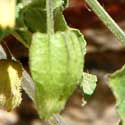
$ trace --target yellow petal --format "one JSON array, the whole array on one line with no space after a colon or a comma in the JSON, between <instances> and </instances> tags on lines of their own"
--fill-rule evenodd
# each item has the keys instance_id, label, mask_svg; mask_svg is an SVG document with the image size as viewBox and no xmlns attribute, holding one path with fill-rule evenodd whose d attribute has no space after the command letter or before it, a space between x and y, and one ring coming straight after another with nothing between
<instances>
[{"instance_id":1,"label":"yellow petal","mask_svg":"<svg viewBox=\"0 0 125 125\"><path fill-rule=\"evenodd\" d=\"M3 29L9 28L13 28L15 24L15 14L16 4L16 0L0 0L0 27Z\"/></svg>"},{"instance_id":2,"label":"yellow petal","mask_svg":"<svg viewBox=\"0 0 125 125\"><path fill-rule=\"evenodd\" d=\"M20 63L10 60L0 60L0 108L5 109L9 111L11 110L20 104L21 100L21 94L20 89L22 77L22 67Z\"/></svg>"}]
</instances>

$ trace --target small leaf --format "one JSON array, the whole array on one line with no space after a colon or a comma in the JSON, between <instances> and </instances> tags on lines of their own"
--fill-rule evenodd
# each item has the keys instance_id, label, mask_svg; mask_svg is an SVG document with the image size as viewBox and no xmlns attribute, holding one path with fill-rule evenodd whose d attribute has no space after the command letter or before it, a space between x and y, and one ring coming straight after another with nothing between
<instances>
[{"instance_id":1,"label":"small leaf","mask_svg":"<svg viewBox=\"0 0 125 125\"><path fill-rule=\"evenodd\" d=\"M83 72L83 78L80 86L81 86L82 89L84 94L89 95L89 96L92 95L96 87L97 77L94 75Z\"/></svg>"},{"instance_id":2,"label":"small leaf","mask_svg":"<svg viewBox=\"0 0 125 125\"><path fill-rule=\"evenodd\" d=\"M116 97L116 102L117 110L120 116L122 121L122 125L125 125L125 64L122 68L109 76L109 84L113 92L115 97Z\"/></svg>"},{"instance_id":3,"label":"small leaf","mask_svg":"<svg viewBox=\"0 0 125 125\"><path fill-rule=\"evenodd\" d=\"M13 32L12 33L13 36L26 47L29 48L31 44L32 33L27 30L23 29L25 30L21 30L19 29L17 30L16 30Z\"/></svg>"},{"instance_id":4,"label":"small leaf","mask_svg":"<svg viewBox=\"0 0 125 125\"><path fill-rule=\"evenodd\" d=\"M20 90L22 75L22 68L21 64L11 60L0 60L0 108L5 109L8 111L12 110L13 109L21 103L21 95Z\"/></svg>"},{"instance_id":5,"label":"small leaf","mask_svg":"<svg viewBox=\"0 0 125 125\"><path fill-rule=\"evenodd\" d=\"M56 8L54 12L54 28L55 32L60 31L65 31L68 27L68 26L62 13L62 11L63 11L61 7L57 8Z\"/></svg>"}]
</instances>

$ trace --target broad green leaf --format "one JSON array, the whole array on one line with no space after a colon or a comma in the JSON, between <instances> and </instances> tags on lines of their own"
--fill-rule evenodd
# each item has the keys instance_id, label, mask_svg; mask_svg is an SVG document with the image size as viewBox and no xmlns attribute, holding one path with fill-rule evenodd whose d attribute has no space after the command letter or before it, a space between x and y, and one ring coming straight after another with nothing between
<instances>
[{"instance_id":1,"label":"broad green leaf","mask_svg":"<svg viewBox=\"0 0 125 125\"><path fill-rule=\"evenodd\" d=\"M41 6L34 7L29 5L30 6L28 6L21 11L20 12L20 17L17 21L18 24L21 19L24 26L25 25L31 33L32 32L39 32L46 33L47 30L46 17L47 19L46 14L46 10L42 9ZM56 7L54 10L54 28L55 32L57 31L61 31L63 30L64 32L65 28L66 30L67 24L63 16L62 12L62 10L63 12L62 7Z\"/></svg>"},{"instance_id":2,"label":"broad green leaf","mask_svg":"<svg viewBox=\"0 0 125 125\"><path fill-rule=\"evenodd\" d=\"M116 102L117 110L120 116L122 121L122 125L125 125L125 64L122 68L109 76L109 85L111 88L113 92L115 97L116 97Z\"/></svg>"},{"instance_id":3,"label":"broad green leaf","mask_svg":"<svg viewBox=\"0 0 125 125\"><path fill-rule=\"evenodd\" d=\"M8 111L12 110L13 109L18 106L21 102L21 93L20 91L21 87L22 71L22 67L20 63L10 60L0 60L0 108L5 109Z\"/></svg>"},{"instance_id":4,"label":"broad green leaf","mask_svg":"<svg viewBox=\"0 0 125 125\"><path fill-rule=\"evenodd\" d=\"M35 7L37 8L34 8L30 6L26 8L22 11L21 15L23 19L24 23L28 28L29 31L32 32L37 32L35 31L39 32L37 31L42 32L46 32L46 11L41 9L42 8Z\"/></svg>"},{"instance_id":5,"label":"broad green leaf","mask_svg":"<svg viewBox=\"0 0 125 125\"><path fill-rule=\"evenodd\" d=\"M83 72L83 78L81 83L80 86L84 94L89 95L89 96L92 95L96 87L97 77L94 75Z\"/></svg>"},{"instance_id":6,"label":"broad green leaf","mask_svg":"<svg viewBox=\"0 0 125 125\"><path fill-rule=\"evenodd\" d=\"M17 25L16 29L12 34L22 43L27 47L29 47L31 43L31 41L32 33L37 32L46 33L47 28L46 19L46 10L42 9L39 5L39 3L37 6L33 4L31 4L25 7L21 10L17 9L18 13L17 20ZM67 29L67 27L68 27L66 22L62 13L62 7L58 7L54 9L54 28L55 32L59 31L63 31ZM17 8L19 8L18 6Z\"/></svg>"}]
</instances>

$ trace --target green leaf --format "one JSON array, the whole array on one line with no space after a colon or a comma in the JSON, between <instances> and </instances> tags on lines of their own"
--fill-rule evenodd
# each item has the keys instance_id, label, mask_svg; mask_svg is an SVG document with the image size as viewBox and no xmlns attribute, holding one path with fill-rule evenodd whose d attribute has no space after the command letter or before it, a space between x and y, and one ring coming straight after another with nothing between
<instances>
[{"instance_id":1,"label":"green leaf","mask_svg":"<svg viewBox=\"0 0 125 125\"><path fill-rule=\"evenodd\" d=\"M68 27L68 26L62 13L62 11L63 11L61 7L57 8L54 10L54 28L55 32L60 31L65 31Z\"/></svg>"},{"instance_id":2,"label":"green leaf","mask_svg":"<svg viewBox=\"0 0 125 125\"><path fill-rule=\"evenodd\" d=\"M24 23L28 28L29 31L32 32L36 32L37 31L42 32L46 32L46 11L40 8L36 7L36 9L34 6L34 8L31 6L25 8L21 11L21 15L23 19Z\"/></svg>"},{"instance_id":3,"label":"green leaf","mask_svg":"<svg viewBox=\"0 0 125 125\"><path fill-rule=\"evenodd\" d=\"M42 8L40 9L46 10L46 0L18 0L17 2L19 6L19 3L22 7L22 8L30 6L33 8ZM53 9L57 9L56 8L64 6L64 7L68 4L68 0L53 0Z\"/></svg>"},{"instance_id":4,"label":"green leaf","mask_svg":"<svg viewBox=\"0 0 125 125\"><path fill-rule=\"evenodd\" d=\"M17 6L17 24L16 29L12 34L22 43L27 47L29 47L31 43L32 33L37 32L46 33L47 29L46 18L46 10L43 5L46 3L43 0L40 4L40 0L36 0L38 1L30 1L28 5L27 3L26 6L25 6L20 3ZM55 2L54 15L54 28L55 32L59 31L63 31L67 29L67 24L62 13L63 9L64 8L60 5L63 3L62 0ZM68 1L65 1L65 5L67 2ZM43 7L39 6L42 4ZM25 2L25 1L26 0L22 1ZM24 6L23 8L21 7Z\"/></svg>"},{"instance_id":5,"label":"green leaf","mask_svg":"<svg viewBox=\"0 0 125 125\"><path fill-rule=\"evenodd\" d=\"M42 8L42 9L46 9L46 0L32 0L31 6L34 7L38 7L38 6ZM68 2L68 0L53 0L53 5L54 7L53 8L55 9L59 7L65 6Z\"/></svg>"},{"instance_id":6,"label":"green leaf","mask_svg":"<svg viewBox=\"0 0 125 125\"><path fill-rule=\"evenodd\" d=\"M115 97L116 97L116 102L117 110L120 116L122 121L122 125L125 125L125 64L122 68L109 76L109 85L111 88L113 92Z\"/></svg>"},{"instance_id":7,"label":"green leaf","mask_svg":"<svg viewBox=\"0 0 125 125\"><path fill-rule=\"evenodd\" d=\"M26 47L29 48L31 44L32 33L30 31L23 29L25 30L21 30L19 29L17 30L16 30L13 32L12 33L13 36Z\"/></svg>"},{"instance_id":8,"label":"green leaf","mask_svg":"<svg viewBox=\"0 0 125 125\"><path fill-rule=\"evenodd\" d=\"M32 32L39 32L46 33L47 29L46 22L47 22L46 19L47 21L46 17L47 19L46 14L46 10L42 8L40 7L42 6L38 6L32 7L34 6L30 5L28 6L21 11L20 10L20 15L25 26L27 26L29 31ZM60 30L60 31L64 30L67 26L67 24L63 16L62 12L62 10L63 12L62 7L56 7L54 10L54 26L55 32Z\"/></svg>"},{"instance_id":9,"label":"green leaf","mask_svg":"<svg viewBox=\"0 0 125 125\"><path fill-rule=\"evenodd\" d=\"M97 77L94 75L83 72L83 78L80 86L82 89L84 94L89 95L89 96L92 95L96 87Z\"/></svg>"},{"instance_id":10,"label":"green leaf","mask_svg":"<svg viewBox=\"0 0 125 125\"><path fill-rule=\"evenodd\" d=\"M1 42L3 38L7 36L9 33L9 31L5 30L1 30L0 28L0 42Z\"/></svg>"}]
</instances>

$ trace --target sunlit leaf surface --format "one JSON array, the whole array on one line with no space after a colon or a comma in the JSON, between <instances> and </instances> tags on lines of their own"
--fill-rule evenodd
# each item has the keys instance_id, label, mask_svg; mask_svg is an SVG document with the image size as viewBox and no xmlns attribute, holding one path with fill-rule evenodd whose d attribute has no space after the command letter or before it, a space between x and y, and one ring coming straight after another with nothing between
<instances>
[{"instance_id":1,"label":"sunlit leaf surface","mask_svg":"<svg viewBox=\"0 0 125 125\"><path fill-rule=\"evenodd\" d=\"M125 66L122 67L122 68L111 75L110 74L109 80L109 84L116 98L116 102L117 110L120 116L122 121L122 125L125 125Z\"/></svg>"}]
</instances>

